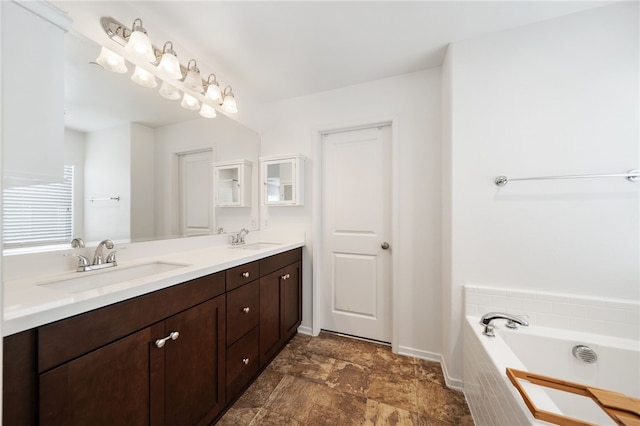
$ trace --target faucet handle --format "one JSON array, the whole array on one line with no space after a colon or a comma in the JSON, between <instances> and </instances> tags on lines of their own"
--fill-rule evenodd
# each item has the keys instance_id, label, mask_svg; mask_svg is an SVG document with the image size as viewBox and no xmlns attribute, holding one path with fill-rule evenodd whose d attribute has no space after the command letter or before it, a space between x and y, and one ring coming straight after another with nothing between
<instances>
[{"instance_id":1,"label":"faucet handle","mask_svg":"<svg viewBox=\"0 0 640 426\"><path fill-rule=\"evenodd\" d=\"M73 256L78 258L79 262L78 266L87 266L89 265L89 261L88 258L82 255L74 253L67 253L63 255L66 257Z\"/></svg>"},{"instance_id":2,"label":"faucet handle","mask_svg":"<svg viewBox=\"0 0 640 426\"><path fill-rule=\"evenodd\" d=\"M116 254L118 251L126 249L128 247L121 247L119 248L114 250L109 253L106 259L106 263L112 263L115 265L117 265L116 258Z\"/></svg>"},{"instance_id":3,"label":"faucet handle","mask_svg":"<svg viewBox=\"0 0 640 426\"><path fill-rule=\"evenodd\" d=\"M508 319L505 325L508 328L513 329L517 329L518 323L515 322L515 321ZM529 315L525 315L524 314L520 315L516 315L516 317L525 320L527 320L529 319ZM527 322L527 324L522 324L520 325L528 326L528 321Z\"/></svg>"}]
</instances>

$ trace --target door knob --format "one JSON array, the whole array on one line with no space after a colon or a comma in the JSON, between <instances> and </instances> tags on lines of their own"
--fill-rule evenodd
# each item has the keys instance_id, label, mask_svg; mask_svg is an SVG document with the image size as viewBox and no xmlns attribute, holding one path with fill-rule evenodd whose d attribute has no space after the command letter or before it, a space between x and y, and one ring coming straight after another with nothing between
<instances>
[{"instance_id":1,"label":"door knob","mask_svg":"<svg viewBox=\"0 0 640 426\"><path fill-rule=\"evenodd\" d=\"M388 242L384 242L381 244L381 248L385 250L389 249L390 247L390 246Z\"/></svg>"}]
</instances>

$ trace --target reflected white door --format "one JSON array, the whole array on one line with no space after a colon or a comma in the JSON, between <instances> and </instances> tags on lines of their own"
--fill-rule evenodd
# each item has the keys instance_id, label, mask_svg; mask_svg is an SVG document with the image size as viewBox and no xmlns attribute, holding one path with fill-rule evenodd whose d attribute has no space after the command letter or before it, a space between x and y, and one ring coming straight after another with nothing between
<instances>
[{"instance_id":1,"label":"reflected white door","mask_svg":"<svg viewBox=\"0 0 640 426\"><path fill-rule=\"evenodd\" d=\"M377 127L326 134L322 139L322 219L323 239L322 328L348 334L387 342L391 341L390 277L391 251L387 245L390 240L391 162L390 154L391 126Z\"/></svg>"},{"instance_id":2,"label":"reflected white door","mask_svg":"<svg viewBox=\"0 0 640 426\"><path fill-rule=\"evenodd\" d=\"M195 235L210 234L213 230L212 207L212 171L211 166L212 154L211 150L179 155L179 201L180 205L179 216L180 231L181 235Z\"/></svg>"}]
</instances>

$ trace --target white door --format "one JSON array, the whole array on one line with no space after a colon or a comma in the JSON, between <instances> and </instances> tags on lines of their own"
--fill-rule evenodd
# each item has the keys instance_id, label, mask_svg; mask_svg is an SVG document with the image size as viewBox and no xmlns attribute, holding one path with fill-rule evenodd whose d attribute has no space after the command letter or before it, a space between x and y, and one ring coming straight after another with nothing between
<instances>
[{"instance_id":1,"label":"white door","mask_svg":"<svg viewBox=\"0 0 640 426\"><path fill-rule=\"evenodd\" d=\"M210 234L213 230L212 207L212 180L211 169L212 153L210 150L179 155L179 222L181 235L195 235Z\"/></svg>"},{"instance_id":2,"label":"white door","mask_svg":"<svg viewBox=\"0 0 640 426\"><path fill-rule=\"evenodd\" d=\"M333 331L386 342L391 341L390 250L388 244L390 240L391 162L390 154L391 136L391 126L384 126L326 134L322 138L322 263L323 267L322 300L322 328Z\"/></svg>"}]
</instances>

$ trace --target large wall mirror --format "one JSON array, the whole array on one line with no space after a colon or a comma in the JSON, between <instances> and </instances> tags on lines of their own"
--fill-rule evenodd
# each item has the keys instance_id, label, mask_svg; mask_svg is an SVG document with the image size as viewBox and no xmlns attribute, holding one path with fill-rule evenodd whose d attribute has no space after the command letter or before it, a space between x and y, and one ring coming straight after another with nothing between
<instances>
[{"instance_id":1,"label":"large wall mirror","mask_svg":"<svg viewBox=\"0 0 640 426\"><path fill-rule=\"evenodd\" d=\"M162 98L155 89L142 88L130 80L132 69L123 75L102 69L95 61L100 52L100 46L72 29L65 36L65 165L73 169L73 237L83 238L88 245L106 238L122 242L132 242L192 235L237 231L242 228L256 229L259 223L258 177L254 175L254 195L249 207L232 208L214 207L212 162L243 160L258 164L259 136L256 132L221 114L212 119L201 118L197 112L182 108L179 101L172 101Z\"/></svg>"}]
</instances>

